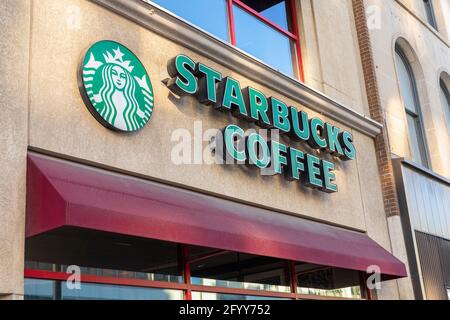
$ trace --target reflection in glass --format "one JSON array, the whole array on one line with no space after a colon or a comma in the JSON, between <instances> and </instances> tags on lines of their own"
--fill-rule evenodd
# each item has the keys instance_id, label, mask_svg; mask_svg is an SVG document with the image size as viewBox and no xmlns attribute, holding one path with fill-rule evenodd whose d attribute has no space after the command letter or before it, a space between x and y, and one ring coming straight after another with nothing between
<instances>
[{"instance_id":1,"label":"reflection in glass","mask_svg":"<svg viewBox=\"0 0 450 320\"><path fill-rule=\"evenodd\" d=\"M252 296L246 295L242 295L224 294L220 293L200 292L192 292L192 300L290 300L288 299L278 298L272 297Z\"/></svg>"},{"instance_id":2,"label":"reflection in glass","mask_svg":"<svg viewBox=\"0 0 450 320\"><path fill-rule=\"evenodd\" d=\"M297 289L297 293L301 294L310 295L314 295L330 297L343 298L356 299L360 299L361 297L360 287L354 286L356 287L351 287L329 290L309 288L304 288L298 287Z\"/></svg>"},{"instance_id":3,"label":"reflection in glass","mask_svg":"<svg viewBox=\"0 0 450 320\"><path fill-rule=\"evenodd\" d=\"M51 280L29 279L24 279L24 300L55 300L55 281Z\"/></svg>"},{"instance_id":4,"label":"reflection in glass","mask_svg":"<svg viewBox=\"0 0 450 320\"><path fill-rule=\"evenodd\" d=\"M290 292L289 280L286 275L286 262L278 259L233 252L215 250L198 247L191 247L191 282L195 285L200 285L252 290L282 292Z\"/></svg>"},{"instance_id":5,"label":"reflection in glass","mask_svg":"<svg viewBox=\"0 0 450 320\"><path fill-rule=\"evenodd\" d=\"M361 298L361 292L359 284L359 274L355 271L326 267L303 263L296 266L297 280L298 284L297 293L309 295L316 295L341 298L352 298L357 299Z\"/></svg>"},{"instance_id":6,"label":"reflection in glass","mask_svg":"<svg viewBox=\"0 0 450 320\"><path fill-rule=\"evenodd\" d=\"M294 78L294 64L295 50L294 45L290 39L266 24L257 18L235 5L233 8L235 24L236 40L236 46L241 49L247 52L281 72Z\"/></svg>"},{"instance_id":7,"label":"reflection in glass","mask_svg":"<svg viewBox=\"0 0 450 320\"><path fill-rule=\"evenodd\" d=\"M183 292L178 290L174 290L154 288L150 288L126 286L86 283L81 283L80 289L69 289L62 282L61 295L62 300L179 300L183 299Z\"/></svg>"},{"instance_id":8,"label":"reflection in glass","mask_svg":"<svg viewBox=\"0 0 450 320\"><path fill-rule=\"evenodd\" d=\"M274 0L270 1L250 0L241 0L244 4L248 6L272 22L281 27L287 31L292 31L290 21L289 22L290 13L288 4L286 0Z\"/></svg>"},{"instance_id":9,"label":"reflection in glass","mask_svg":"<svg viewBox=\"0 0 450 320\"><path fill-rule=\"evenodd\" d=\"M400 89L404 105L406 109L412 112L417 112L415 86L411 78L411 74L409 68L406 64L403 57L397 53L396 56L396 64L398 72L399 81Z\"/></svg>"},{"instance_id":10,"label":"reflection in glass","mask_svg":"<svg viewBox=\"0 0 450 320\"><path fill-rule=\"evenodd\" d=\"M69 289L65 282L52 280L29 279L25 279L24 296L24 300L179 300L183 299L184 295L182 291L165 289L140 287L112 285L107 284L81 283L79 288Z\"/></svg>"},{"instance_id":11,"label":"reflection in glass","mask_svg":"<svg viewBox=\"0 0 450 320\"><path fill-rule=\"evenodd\" d=\"M246 282L230 281L202 278L192 277L191 280L192 284L197 285L211 286L231 288L238 289L257 290L262 291L285 292L290 292L290 288L286 286L257 283Z\"/></svg>"},{"instance_id":12,"label":"reflection in glass","mask_svg":"<svg viewBox=\"0 0 450 320\"><path fill-rule=\"evenodd\" d=\"M425 140L423 135L420 111L420 106L414 74L408 62L406 57L399 47L397 47L395 56L397 72L401 96L407 116L407 122L409 134L409 139L411 147L411 156L412 160L426 167L428 166L428 162L426 153Z\"/></svg>"},{"instance_id":13,"label":"reflection in glass","mask_svg":"<svg viewBox=\"0 0 450 320\"><path fill-rule=\"evenodd\" d=\"M441 80L440 83L441 91L440 89L441 102L444 109L444 113L446 118L448 132L450 136L450 93L445 84L443 80Z\"/></svg>"},{"instance_id":14,"label":"reflection in glass","mask_svg":"<svg viewBox=\"0 0 450 320\"><path fill-rule=\"evenodd\" d=\"M437 25L433 7L432 0L423 0L425 8L427 19L428 23L434 28L437 29Z\"/></svg>"},{"instance_id":15,"label":"reflection in glass","mask_svg":"<svg viewBox=\"0 0 450 320\"><path fill-rule=\"evenodd\" d=\"M147 2L153 2L191 23L220 38L225 41L229 40L227 7L226 0L191 0L187 1L171 0L152 0Z\"/></svg>"},{"instance_id":16,"label":"reflection in glass","mask_svg":"<svg viewBox=\"0 0 450 320\"><path fill-rule=\"evenodd\" d=\"M411 148L412 148L412 160L417 163L422 163L420 144L420 139L421 131L420 122L418 122L417 118L409 114L406 115Z\"/></svg>"},{"instance_id":17,"label":"reflection in glass","mask_svg":"<svg viewBox=\"0 0 450 320\"><path fill-rule=\"evenodd\" d=\"M148 280L175 282L182 282L182 277L178 265L178 246L175 244L156 240L125 236L102 232L68 228L49 233L42 234L26 240L25 250L26 268L30 269L45 270L57 272L66 272L68 266L73 265L80 266L82 274L120 278L132 278Z\"/></svg>"}]
</instances>

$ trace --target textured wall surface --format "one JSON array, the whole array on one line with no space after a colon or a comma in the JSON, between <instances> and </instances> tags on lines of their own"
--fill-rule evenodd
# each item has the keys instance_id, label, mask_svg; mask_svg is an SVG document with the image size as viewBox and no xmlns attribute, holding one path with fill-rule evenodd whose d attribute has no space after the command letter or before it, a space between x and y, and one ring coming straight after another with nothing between
<instances>
[{"instance_id":1,"label":"textured wall surface","mask_svg":"<svg viewBox=\"0 0 450 320\"><path fill-rule=\"evenodd\" d=\"M369 111L365 92L363 75L359 55L359 49L351 1L347 0L338 1L320 0L301 0L302 16L300 20L303 26L300 34L305 47L302 52L305 69L305 76L307 84L312 86L357 111L369 116Z\"/></svg>"},{"instance_id":2,"label":"textured wall surface","mask_svg":"<svg viewBox=\"0 0 450 320\"><path fill-rule=\"evenodd\" d=\"M1 77L0 86L0 126L2 130L0 137L0 145L2 149L0 157L0 297L7 298L19 298L23 291L23 268L25 213L25 186L26 164L25 164L27 145L28 91L29 38L30 22L30 0L6 0L0 2L0 51L2 55L0 62Z\"/></svg>"},{"instance_id":3,"label":"textured wall surface","mask_svg":"<svg viewBox=\"0 0 450 320\"><path fill-rule=\"evenodd\" d=\"M331 195L301 187L296 183L289 183L282 177L264 177L254 170L248 170L240 166L194 165L176 166L171 160L171 150L176 143L171 141L172 131L180 128L188 130L194 135L194 121L202 121L203 129L219 129L230 123L235 123L248 128L249 124L235 119L229 114L224 114L199 104L193 97L175 98L161 82L161 75L165 73L168 60L181 52L239 80L242 87L252 85L264 92L268 96L280 96L257 83L252 83L237 73L226 69L222 66L148 31L129 21L94 4L84 1L46 1L35 3L33 12L32 41L30 117L30 143L32 147L133 172L142 176L165 181L247 202L362 230L366 229L364 214L374 209L363 206L358 165L363 166L376 162L373 157L359 164L359 160L346 162L336 161L336 169L339 192ZM138 55L146 67L152 80L155 94L155 110L149 125L134 135L122 135L107 130L98 123L85 108L77 87L76 74L81 55L90 44L101 39L113 39L127 46ZM79 8L80 18L79 28L71 28L67 23L67 10L70 6ZM359 158L373 150L373 144L361 143L363 136L354 131ZM381 201L379 187L371 195ZM284 99L288 104L300 106L297 102ZM48 72L50 66L55 66L52 72ZM338 124L342 129L346 124Z\"/></svg>"}]
</instances>

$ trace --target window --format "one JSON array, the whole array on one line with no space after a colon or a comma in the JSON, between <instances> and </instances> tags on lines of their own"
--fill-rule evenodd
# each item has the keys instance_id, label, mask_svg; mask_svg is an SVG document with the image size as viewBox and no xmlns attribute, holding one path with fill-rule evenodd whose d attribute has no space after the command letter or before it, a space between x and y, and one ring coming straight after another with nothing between
<instances>
[{"instance_id":1,"label":"window","mask_svg":"<svg viewBox=\"0 0 450 320\"><path fill-rule=\"evenodd\" d=\"M450 94L448 89L443 80L441 78L440 85L441 91L440 89L441 102L444 109L445 118L446 118L448 134L450 135Z\"/></svg>"},{"instance_id":2,"label":"window","mask_svg":"<svg viewBox=\"0 0 450 320\"><path fill-rule=\"evenodd\" d=\"M285 260L217 249L193 246L82 229L65 227L26 239L25 250L25 280L24 284L25 300L96 300L100 299L117 300L180 300L184 299L207 300L306 299L314 299L323 296L341 298L361 298L360 281L362 274L356 271L339 269L302 263L295 264ZM72 281L67 281L72 275L67 266L80 266L80 282L77 288Z\"/></svg>"},{"instance_id":3,"label":"window","mask_svg":"<svg viewBox=\"0 0 450 320\"><path fill-rule=\"evenodd\" d=\"M229 27L227 9L227 0L191 0L187 1L171 0L151 0L155 3L174 13L180 17L212 34L225 41L229 41Z\"/></svg>"},{"instance_id":4,"label":"window","mask_svg":"<svg viewBox=\"0 0 450 320\"><path fill-rule=\"evenodd\" d=\"M277 70L292 77L303 79L296 19L294 9L294 0L268 0L264 1L252 0L194 0L186 1L164 0L151 0L161 6L223 40L228 42L243 50Z\"/></svg>"},{"instance_id":5,"label":"window","mask_svg":"<svg viewBox=\"0 0 450 320\"><path fill-rule=\"evenodd\" d=\"M428 23L434 28L437 29L437 25L435 17L434 10L432 2L432 0L423 0L425 8L427 19Z\"/></svg>"},{"instance_id":6,"label":"window","mask_svg":"<svg viewBox=\"0 0 450 320\"><path fill-rule=\"evenodd\" d=\"M361 299L361 292L359 284L360 280L358 273L352 271L334 268L325 267L306 263L300 263L296 265L297 283L298 287L297 292L308 295L314 295L341 298Z\"/></svg>"},{"instance_id":7,"label":"window","mask_svg":"<svg viewBox=\"0 0 450 320\"><path fill-rule=\"evenodd\" d=\"M427 167L429 166L423 131L423 126L421 117L420 102L419 104L417 89L414 76L411 67L408 62L406 57L399 47L397 47L395 57L400 91L405 109L411 150L411 156L413 161Z\"/></svg>"},{"instance_id":8,"label":"window","mask_svg":"<svg viewBox=\"0 0 450 320\"><path fill-rule=\"evenodd\" d=\"M130 279L134 281L149 280L176 283L182 283L182 276L177 266L178 246L174 244L155 240L121 236L109 233L80 230L73 228L68 228L50 233L41 235L26 242L25 252L27 268L58 272L63 272L71 265L79 266L83 274L95 277L110 277L122 279ZM146 252L152 251L151 256Z\"/></svg>"},{"instance_id":9,"label":"window","mask_svg":"<svg viewBox=\"0 0 450 320\"><path fill-rule=\"evenodd\" d=\"M183 300L183 291L168 289L131 286L126 286L109 284L87 283L82 283L79 289L69 289L64 281L54 280L47 280L26 278L24 283L25 289L24 300Z\"/></svg>"},{"instance_id":10,"label":"window","mask_svg":"<svg viewBox=\"0 0 450 320\"><path fill-rule=\"evenodd\" d=\"M289 285L288 275L286 272L286 264L283 260L246 254L195 247L190 247L191 254L189 259L191 262L191 278L192 284L198 285L240 289L244 289L275 292L290 293L291 289Z\"/></svg>"}]
</instances>

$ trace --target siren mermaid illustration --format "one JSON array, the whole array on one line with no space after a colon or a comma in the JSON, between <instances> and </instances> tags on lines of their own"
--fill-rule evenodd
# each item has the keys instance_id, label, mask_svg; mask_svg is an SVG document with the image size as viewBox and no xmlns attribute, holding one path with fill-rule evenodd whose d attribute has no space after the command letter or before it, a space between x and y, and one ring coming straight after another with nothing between
<instances>
[{"instance_id":1,"label":"siren mermaid illustration","mask_svg":"<svg viewBox=\"0 0 450 320\"><path fill-rule=\"evenodd\" d=\"M127 130L130 128L135 131L138 127L138 124L135 115L137 114L142 118L144 115L140 109L138 103L135 98L135 94L136 86L135 81L128 72L118 65L106 64L103 69L102 74L103 86L101 87L97 97L99 96L104 104L104 108L101 113L102 116L116 127L123 130Z\"/></svg>"},{"instance_id":2,"label":"siren mermaid illustration","mask_svg":"<svg viewBox=\"0 0 450 320\"><path fill-rule=\"evenodd\" d=\"M83 77L87 93L93 104L96 110L104 120L114 127L122 131L134 131L139 129L147 122L151 115L153 108L153 95L147 83L147 75L140 77L133 76L133 71L134 67L129 60L124 61L122 51L118 48L113 50L114 54L107 51L103 54L104 62L97 61L92 51L87 62L84 66Z\"/></svg>"}]
</instances>

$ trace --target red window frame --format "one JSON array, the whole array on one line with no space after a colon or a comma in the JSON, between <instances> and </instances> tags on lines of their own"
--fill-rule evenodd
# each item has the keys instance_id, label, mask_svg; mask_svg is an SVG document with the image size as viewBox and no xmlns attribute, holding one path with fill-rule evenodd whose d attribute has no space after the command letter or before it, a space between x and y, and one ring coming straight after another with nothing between
<instances>
[{"instance_id":1,"label":"red window frame","mask_svg":"<svg viewBox=\"0 0 450 320\"><path fill-rule=\"evenodd\" d=\"M231 44L236 46L236 37L234 17L233 10L233 4L238 6L257 18L274 29L286 36L294 42L295 46L296 56L295 58L297 63L296 64L297 68L296 73L298 76L300 81L304 83L304 74L299 34L298 23L296 12L295 0L286 0L289 10L291 14L293 33L292 33L273 22L268 19L244 3L239 0L227 0L228 16L229 20L230 36Z\"/></svg>"},{"instance_id":2,"label":"red window frame","mask_svg":"<svg viewBox=\"0 0 450 320\"><path fill-rule=\"evenodd\" d=\"M286 261L290 288L290 292L282 292L266 291L210 286L192 284L191 280L190 263L195 260L189 260L189 246L179 244L178 254L180 273L183 277L183 282L179 283L149 280L128 278L124 278L105 276L99 276L87 274L81 274L81 283L91 283L115 285L164 289L177 290L183 291L185 300L192 300L192 292L203 292L227 294L237 295L258 296L272 298L280 298L296 300L356 300L352 299L326 296L301 294L297 293L297 275L295 271L295 262L291 261ZM57 272L45 270L30 269L26 268L24 271L24 278L35 279L65 281L72 275L64 272ZM370 291L366 286L366 275L360 272L360 283L362 299L372 300ZM197 257L195 261L208 258L212 255L206 255L201 257Z\"/></svg>"}]
</instances>

